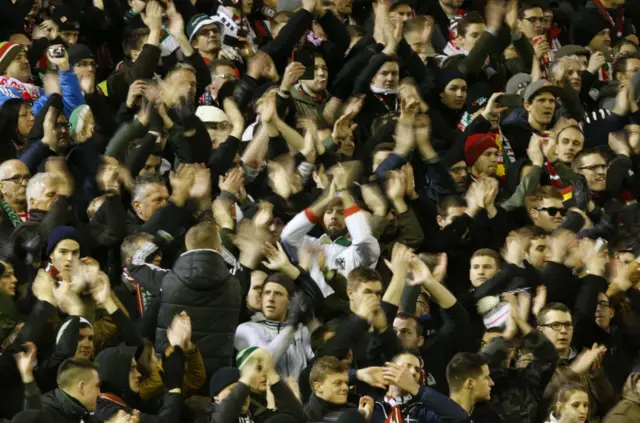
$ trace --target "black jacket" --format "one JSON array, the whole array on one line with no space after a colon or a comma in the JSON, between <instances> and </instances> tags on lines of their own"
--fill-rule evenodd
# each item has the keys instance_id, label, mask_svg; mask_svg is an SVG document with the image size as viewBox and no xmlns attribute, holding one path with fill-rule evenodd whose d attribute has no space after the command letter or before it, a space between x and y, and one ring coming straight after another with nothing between
<instances>
[{"instance_id":1,"label":"black jacket","mask_svg":"<svg viewBox=\"0 0 640 423\"><path fill-rule=\"evenodd\" d=\"M241 287L237 280L229 272L221 255L213 250L193 250L181 255L176 261L171 272L167 273L163 280L156 334L156 351L164 351L168 345L166 330L170 325L175 315L185 310L192 320L192 338L201 353L209 376L220 367L232 365L235 332L238 325L241 303Z\"/></svg>"},{"instance_id":2,"label":"black jacket","mask_svg":"<svg viewBox=\"0 0 640 423\"><path fill-rule=\"evenodd\" d=\"M365 422L364 417L360 414L356 408L347 404L341 405L332 404L312 394L308 402L304 407L304 412L307 422L312 423L326 423L335 422L339 420L343 422L358 423Z\"/></svg>"},{"instance_id":3,"label":"black jacket","mask_svg":"<svg viewBox=\"0 0 640 423\"><path fill-rule=\"evenodd\" d=\"M70 396L60 389L55 390L43 396L43 410L52 418L55 423L96 423L99 421L95 416L91 415L87 409L75 399Z\"/></svg>"}]
</instances>

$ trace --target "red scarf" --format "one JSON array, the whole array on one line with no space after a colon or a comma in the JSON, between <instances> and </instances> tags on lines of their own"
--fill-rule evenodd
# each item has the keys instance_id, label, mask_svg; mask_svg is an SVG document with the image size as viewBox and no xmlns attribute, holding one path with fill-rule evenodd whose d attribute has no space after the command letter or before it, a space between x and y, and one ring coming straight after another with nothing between
<instances>
[{"instance_id":1,"label":"red scarf","mask_svg":"<svg viewBox=\"0 0 640 423\"><path fill-rule=\"evenodd\" d=\"M622 37L623 33L624 25L624 6L617 9L617 15L615 21L605 6L601 2L600 0L592 0L597 9L600 15L603 16L615 31L616 33L616 37Z\"/></svg>"},{"instance_id":2,"label":"red scarf","mask_svg":"<svg viewBox=\"0 0 640 423\"><path fill-rule=\"evenodd\" d=\"M112 402L120 405L124 407L129 408L129 407L123 400L118 397L117 396L105 393L102 393L98 396L101 398Z\"/></svg>"}]
</instances>

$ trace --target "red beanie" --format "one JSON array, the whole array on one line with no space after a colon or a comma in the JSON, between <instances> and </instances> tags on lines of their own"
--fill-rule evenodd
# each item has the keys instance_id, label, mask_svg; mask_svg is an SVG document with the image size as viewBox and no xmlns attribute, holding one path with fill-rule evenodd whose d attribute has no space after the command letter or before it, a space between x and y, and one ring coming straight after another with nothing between
<instances>
[{"instance_id":1,"label":"red beanie","mask_svg":"<svg viewBox=\"0 0 640 423\"><path fill-rule=\"evenodd\" d=\"M479 133L467 137L464 149L465 160L468 166L472 166L483 153L488 149L493 147L494 148L499 149L495 133Z\"/></svg>"}]
</instances>

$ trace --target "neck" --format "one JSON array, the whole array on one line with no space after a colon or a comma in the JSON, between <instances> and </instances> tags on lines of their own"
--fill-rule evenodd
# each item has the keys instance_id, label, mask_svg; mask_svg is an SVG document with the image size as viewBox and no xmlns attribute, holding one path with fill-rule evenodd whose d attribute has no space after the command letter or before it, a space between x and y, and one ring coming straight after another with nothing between
<instances>
[{"instance_id":1,"label":"neck","mask_svg":"<svg viewBox=\"0 0 640 423\"><path fill-rule=\"evenodd\" d=\"M24 202L13 202L8 199L9 198L3 197L6 202L11 208L15 213L23 213L27 210L27 206L26 201Z\"/></svg>"},{"instance_id":2,"label":"neck","mask_svg":"<svg viewBox=\"0 0 640 423\"><path fill-rule=\"evenodd\" d=\"M219 50L214 50L210 52L200 51L199 52L202 57L207 59L211 61L216 60L218 57Z\"/></svg>"},{"instance_id":3,"label":"neck","mask_svg":"<svg viewBox=\"0 0 640 423\"><path fill-rule=\"evenodd\" d=\"M317 97L319 94L315 92L308 88L307 84L306 84L302 82L300 84L304 92L313 97Z\"/></svg>"},{"instance_id":4,"label":"neck","mask_svg":"<svg viewBox=\"0 0 640 423\"><path fill-rule=\"evenodd\" d=\"M439 3L442 9L448 17L450 17L456 15L458 11L458 9L444 4L443 3L441 0Z\"/></svg>"},{"instance_id":5,"label":"neck","mask_svg":"<svg viewBox=\"0 0 640 423\"><path fill-rule=\"evenodd\" d=\"M466 391L461 391L463 392L450 393L450 398L455 402L462 408L470 415L472 410L475 405L475 401L471 398L471 393Z\"/></svg>"},{"instance_id":6,"label":"neck","mask_svg":"<svg viewBox=\"0 0 640 423\"><path fill-rule=\"evenodd\" d=\"M409 393L394 385L390 385L389 389L387 394L392 397L402 397L408 395Z\"/></svg>"},{"instance_id":7,"label":"neck","mask_svg":"<svg viewBox=\"0 0 640 423\"><path fill-rule=\"evenodd\" d=\"M564 359L568 359L570 355L570 348L565 348L567 349L559 349L557 350L559 357Z\"/></svg>"},{"instance_id":8,"label":"neck","mask_svg":"<svg viewBox=\"0 0 640 423\"><path fill-rule=\"evenodd\" d=\"M528 118L528 123L536 130L541 132L546 130L547 129L547 125L542 124L536 121L533 117L531 113L529 113Z\"/></svg>"}]
</instances>

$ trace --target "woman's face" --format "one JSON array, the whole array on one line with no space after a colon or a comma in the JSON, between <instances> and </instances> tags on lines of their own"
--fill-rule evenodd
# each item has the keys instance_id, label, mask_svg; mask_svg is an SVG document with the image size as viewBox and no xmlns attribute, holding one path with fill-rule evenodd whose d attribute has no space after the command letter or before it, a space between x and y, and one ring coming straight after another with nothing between
<instances>
[{"instance_id":1,"label":"woman's face","mask_svg":"<svg viewBox=\"0 0 640 423\"><path fill-rule=\"evenodd\" d=\"M17 280L15 276L13 267L9 264L5 262L2 263L5 267L4 273L0 277L0 291L6 295L11 296L15 296L17 283Z\"/></svg>"},{"instance_id":2,"label":"woman's face","mask_svg":"<svg viewBox=\"0 0 640 423\"><path fill-rule=\"evenodd\" d=\"M34 124L35 117L31 108L29 104L26 102L20 105L17 129L18 134L25 139L29 134Z\"/></svg>"},{"instance_id":3,"label":"woman's face","mask_svg":"<svg viewBox=\"0 0 640 423\"><path fill-rule=\"evenodd\" d=\"M565 403L559 403L557 406L560 416L559 423L584 423L587 419L589 408L589 399L587 393L580 391L576 391L571 394Z\"/></svg>"}]
</instances>

